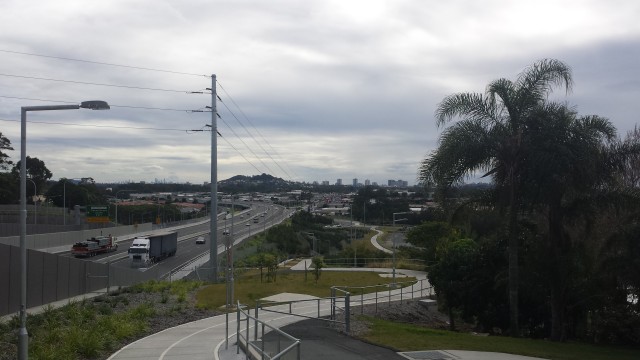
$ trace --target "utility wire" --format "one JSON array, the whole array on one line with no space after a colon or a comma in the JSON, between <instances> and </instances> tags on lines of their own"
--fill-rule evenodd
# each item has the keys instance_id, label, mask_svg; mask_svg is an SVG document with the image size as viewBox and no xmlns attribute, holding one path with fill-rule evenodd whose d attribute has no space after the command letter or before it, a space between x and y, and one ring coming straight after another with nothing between
<instances>
[{"instance_id":1,"label":"utility wire","mask_svg":"<svg viewBox=\"0 0 640 360\"><path fill-rule=\"evenodd\" d=\"M211 111L201 110L202 109L194 110L182 109L160 108L148 107L125 105L119 105L109 104L110 107L131 108L135 109L154 110L170 111L195 113L196 112L209 112ZM78 102L65 101L57 100L51 100L35 98L26 98L22 97L8 96L0 95L0 98L4 98L24 100L38 101L68 104L77 104Z\"/></svg>"},{"instance_id":2,"label":"utility wire","mask_svg":"<svg viewBox=\"0 0 640 360\"><path fill-rule=\"evenodd\" d=\"M145 130L168 131L191 132L206 131L210 130L199 130L168 128L140 127L124 126L110 125L88 124L76 124L56 122L49 122L35 121L29 120L29 123L33 123L51 125L67 126L86 127L104 128L123 129ZM0 121L11 122L21 122L21 120L8 119L4 119L0 118Z\"/></svg>"},{"instance_id":3,"label":"utility wire","mask_svg":"<svg viewBox=\"0 0 640 360\"><path fill-rule=\"evenodd\" d=\"M250 161L232 144L223 136L219 133L218 133L223 140L231 147L246 161L259 173L257 174L264 173L261 171Z\"/></svg>"},{"instance_id":4,"label":"utility wire","mask_svg":"<svg viewBox=\"0 0 640 360\"><path fill-rule=\"evenodd\" d=\"M80 62L101 65L127 68L159 72L169 73L173 74L194 76L205 77L211 78L211 75L206 75L183 72L174 71L151 68L109 63L70 58L38 54L32 53L22 52L0 49L0 52L22 55L47 58L70 61Z\"/></svg>"},{"instance_id":5,"label":"utility wire","mask_svg":"<svg viewBox=\"0 0 640 360\"><path fill-rule=\"evenodd\" d=\"M229 129L245 146L253 155L253 156L261 162L263 166L267 169L269 173L273 173L269 166L264 163L264 162L242 139L225 120L225 119L218 114L218 116L222 121Z\"/></svg>"},{"instance_id":6,"label":"utility wire","mask_svg":"<svg viewBox=\"0 0 640 360\"><path fill-rule=\"evenodd\" d=\"M251 125L256 132L278 157L282 158L277 151L273 147L259 131L235 101L218 80L217 82L220 87L243 116ZM280 165L278 161L276 161L263 147L263 150L282 171L288 176L291 181L293 181L293 179L288 172L283 169ZM296 173L289 167L287 166L286 162L284 163L295 176L298 177Z\"/></svg>"},{"instance_id":7,"label":"utility wire","mask_svg":"<svg viewBox=\"0 0 640 360\"><path fill-rule=\"evenodd\" d=\"M68 80L45 78L19 75L0 73L0 76L19 78L37 80L59 82L71 83L87 85L100 86L122 88L142 90L159 91L166 92L187 93L191 93L191 91L183 90L164 89L156 88L152 88L132 86L122 85L109 84L86 82Z\"/></svg>"},{"instance_id":8,"label":"utility wire","mask_svg":"<svg viewBox=\"0 0 640 360\"><path fill-rule=\"evenodd\" d=\"M278 167L288 176L288 174L280 167L278 163L274 161L274 160L265 150L261 145L238 118L233 112L226 104L226 103L221 100L220 101L223 105L231 114L241 126L249 136L253 139L256 144L258 144L265 154L271 158Z\"/></svg>"}]
</instances>

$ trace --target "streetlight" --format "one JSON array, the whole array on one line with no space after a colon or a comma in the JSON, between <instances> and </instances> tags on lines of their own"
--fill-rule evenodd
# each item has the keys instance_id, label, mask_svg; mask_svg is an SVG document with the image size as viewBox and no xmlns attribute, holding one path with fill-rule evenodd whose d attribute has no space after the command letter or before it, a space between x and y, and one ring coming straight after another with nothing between
<instances>
[{"instance_id":1,"label":"streetlight","mask_svg":"<svg viewBox=\"0 0 640 360\"><path fill-rule=\"evenodd\" d=\"M394 236L392 241L393 243L393 284L395 287L396 283L396 241ZM408 219L406 218L396 219L396 215L409 214L409 212L399 212L397 213L393 213L393 226L395 229L395 223L398 221L407 221Z\"/></svg>"},{"instance_id":2,"label":"streetlight","mask_svg":"<svg viewBox=\"0 0 640 360\"><path fill-rule=\"evenodd\" d=\"M21 158L20 181L20 236L21 290L20 317L20 327L18 337L19 344L18 351L19 360L24 360L28 359L28 333L26 327L27 280L27 276L26 219L27 215L26 198L26 134L27 112L32 111L65 110L74 110L84 108L95 110L110 109L109 105L103 101L85 101L80 104L70 105L57 105L31 106L21 107Z\"/></svg>"}]
</instances>

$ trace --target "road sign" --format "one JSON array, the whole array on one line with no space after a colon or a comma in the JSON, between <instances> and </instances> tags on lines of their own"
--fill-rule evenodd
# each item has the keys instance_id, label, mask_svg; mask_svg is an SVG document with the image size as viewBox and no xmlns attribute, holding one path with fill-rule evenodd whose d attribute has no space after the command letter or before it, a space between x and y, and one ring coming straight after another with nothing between
<instances>
[{"instance_id":1,"label":"road sign","mask_svg":"<svg viewBox=\"0 0 640 360\"><path fill-rule=\"evenodd\" d=\"M102 223L109 222L109 210L107 205L90 205L86 207L86 218L87 222L94 223Z\"/></svg>"}]
</instances>

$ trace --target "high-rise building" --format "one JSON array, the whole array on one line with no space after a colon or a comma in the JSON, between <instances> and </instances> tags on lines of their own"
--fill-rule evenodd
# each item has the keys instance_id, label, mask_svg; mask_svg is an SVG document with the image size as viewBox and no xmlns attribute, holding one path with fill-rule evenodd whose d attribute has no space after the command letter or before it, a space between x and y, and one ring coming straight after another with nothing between
<instances>
[{"instance_id":1,"label":"high-rise building","mask_svg":"<svg viewBox=\"0 0 640 360\"><path fill-rule=\"evenodd\" d=\"M369 179L366 179L365 182L365 186L370 186L371 184L371 183Z\"/></svg>"},{"instance_id":2,"label":"high-rise building","mask_svg":"<svg viewBox=\"0 0 640 360\"><path fill-rule=\"evenodd\" d=\"M341 186L343 185L342 181L343 180L339 178L338 180L337 178L336 184L337 186Z\"/></svg>"},{"instance_id":3,"label":"high-rise building","mask_svg":"<svg viewBox=\"0 0 640 360\"><path fill-rule=\"evenodd\" d=\"M400 179L398 180L388 180L388 186L391 187L407 187L408 185L408 181L405 181Z\"/></svg>"},{"instance_id":4,"label":"high-rise building","mask_svg":"<svg viewBox=\"0 0 640 360\"><path fill-rule=\"evenodd\" d=\"M329 181L322 181L322 185L325 186L329 186Z\"/></svg>"},{"instance_id":5,"label":"high-rise building","mask_svg":"<svg viewBox=\"0 0 640 360\"><path fill-rule=\"evenodd\" d=\"M357 187L358 185L358 179L356 178L355 177L352 181L352 185L353 187Z\"/></svg>"}]
</instances>

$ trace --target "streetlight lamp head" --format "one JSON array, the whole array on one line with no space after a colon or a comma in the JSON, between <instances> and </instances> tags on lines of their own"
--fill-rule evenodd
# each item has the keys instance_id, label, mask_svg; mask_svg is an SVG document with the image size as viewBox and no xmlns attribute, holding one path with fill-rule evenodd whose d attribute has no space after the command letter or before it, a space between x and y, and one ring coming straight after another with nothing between
<instances>
[{"instance_id":1,"label":"streetlight lamp head","mask_svg":"<svg viewBox=\"0 0 640 360\"><path fill-rule=\"evenodd\" d=\"M110 109L110 107L107 102L99 100L93 100L91 101L85 101L81 103L80 108L82 108L94 110L106 110Z\"/></svg>"}]
</instances>

